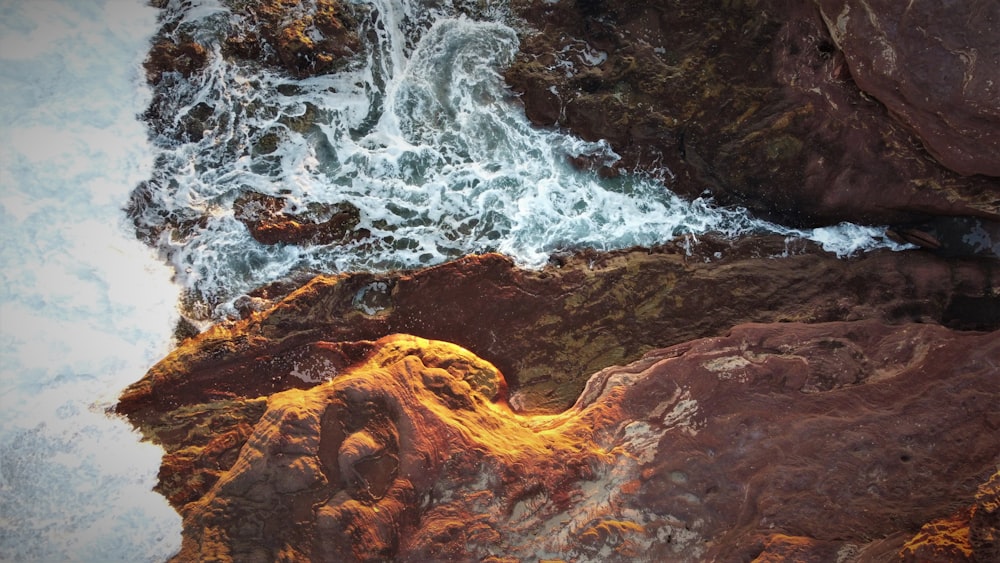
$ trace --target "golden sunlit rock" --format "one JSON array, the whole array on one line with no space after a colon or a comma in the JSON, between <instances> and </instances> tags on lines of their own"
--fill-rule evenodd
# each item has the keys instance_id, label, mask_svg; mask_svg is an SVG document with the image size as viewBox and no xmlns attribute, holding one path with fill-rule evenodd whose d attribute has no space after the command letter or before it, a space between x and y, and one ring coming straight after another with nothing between
<instances>
[{"instance_id":1,"label":"golden sunlit rock","mask_svg":"<svg viewBox=\"0 0 1000 563\"><path fill-rule=\"evenodd\" d=\"M236 460L200 498L184 506L184 545L176 560L322 560L477 561L491 558L632 561L637 557L676 561L774 559L781 554L815 560L823 554L858 552L877 538L897 536L931 521L958 501L971 506L984 476L995 470L996 450L990 432L1000 418L995 401L1000 342L990 334L960 333L931 325L863 323L740 325L728 334L654 351L635 363L594 373L573 407L559 414L519 414L510 409L504 376L489 363L453 344L396 334L368 344L369 356L305 388L273 393Z\"/></svg>"}]
</instances>

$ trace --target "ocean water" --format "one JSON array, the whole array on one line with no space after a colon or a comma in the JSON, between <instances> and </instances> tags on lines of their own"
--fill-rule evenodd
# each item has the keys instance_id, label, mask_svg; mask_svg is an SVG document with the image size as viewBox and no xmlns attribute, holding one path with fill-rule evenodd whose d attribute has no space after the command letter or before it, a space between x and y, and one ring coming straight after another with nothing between
<instances>
[{"instance_id":1,"label":"ocean water","mask_svg":"<svg viewBox=\"0 0 1000 563\"><path fill-rule=\"evenodd\" d=\"M707 200L684 201L669 191L670 170L605 179L569 164L575 156L606 164L619 158L605 142L584 142L558 131L533 128L502 81L501 70L516 55L517 25L500 2L393 0L353 1L365 47L337 73L302 79L221 54L226 36L251 26L216 0L171 0L162 15L139 0L0 0L0 388L0 561L160 561L179 548L180 519L152 488L162 452L140 440L126 423L106 413L120 391L167 353L181 293L207 304L206 320L234 314L233 302L250 289L297 271L385 270L435 264L469 253L493 250L509 254L524 267L541 267L553 252L583 248L614 249L712 233L733 237L762 232L813 240L840 256L891 245L877 228L845 224L801 232L758 220L739 209L720 209ZM370 237L338 245L262 245L251 238L232 210L235 199L250 191L285 197L290 213L317 205L347 203L356 206ZM144 87L141 64L160 15L172 24L178 39L190 35L209 49L207 68L191 79L169 74L155 93ZM603 63L606 55L584 46L561 54L560 69ZM159 118L137 119L149 106ZM128 204L134 187L144 195ZM136 241L134 228L149 245Z\"/></svg>"},{"instance_id":2,"label":"ocean water","mask_svg":"<svg viewBox=\"0 0 1000 563\"><path fill-rule=\"evenodd\" d=\"M144 125L135 118L149 102L149 92L141 89L140 63L156 24L156 12L138 0L0 0L0 187L0 561L160 561L179 549L180 518L152 489L163 451L140 440L129 424L106 413L120 391L168 351L179 289L171 283L172 271L136 239L122 209L131 189L151 172L152 159Z\"/></svg>"},{"instance_id":3,"label":"ocean water","mask_svg":"<svg viewBox=\"0 0 1000 563\"><path fill-rule=\"evenodd\" d=\"M226 37L246 32L252 25L214 0L171 3L164 16L175 23L174 38L193 37L210 49L206 70L190 79L169 75L160 86L154 123L157 166L132 212L138 228L174 267L180 282L208 304L210 319L234 314L233 301L249 290L298 270L331 272L419 267L482 251L505 252L526 268L542 266L552 253L588 247L605 250L658 244L682 235L695 238L708 232L736 238L751 233L776 233L815 240L839 255L891 244L877 228L843 225L802 232L749 217L745 210L718 208L706 200L684 201L668 190L670 170L605 179L569 164L574 156L609 165L619 158L605 142L584 142L562 132L532 127L500 75L519 47L516 25L501 2L480 3L444 0L373 0L355 3L360 37L372 39L340 72L304 79L222 55ZM286 210L295 213L316 205L356 205L369 238L338 245L307 246L258 244L234 213L234 201L250 191L286 198ZM601 64L607 56L586 46L560 54L559 69Z\"/></svg>"}]
</instances>

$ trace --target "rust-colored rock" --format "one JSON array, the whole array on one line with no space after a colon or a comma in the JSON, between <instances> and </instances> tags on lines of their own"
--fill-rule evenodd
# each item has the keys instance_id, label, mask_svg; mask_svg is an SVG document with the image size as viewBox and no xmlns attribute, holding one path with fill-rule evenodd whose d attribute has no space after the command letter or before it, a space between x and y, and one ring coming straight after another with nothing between
<instances>
[{"instance_id":1,"label":"rust-colored rock","mask_svg":"<svg viewBox=\"0 0 1000 563\"><path fill-rule=\"evenodd\" d=\"M208 56L204 47L198 43L190 40L182 42L178 44L169 39L164 39L155 43L151 49L144 63L147 79L150 84L156 85L161 81L165 73L176 72L187 78L204 67Z\"/></svg>"},{"instance_id":2,"label":"rust-colored rock","mask_svg":"<svg viewBox=\"0 0 1000 563\"><path fill-rule=\"evenodd\" d=\"M969 538L969 527L970 511L965 509L949 517L938 519L924 525L917 534L906 543L900 552L900 559L908 563L938 563L971 562L975 561Z\"/></svg>"},{"instance_id":3,"label":"rust-colored rock","mask_svg":"<svg viewBox=\"0 0 1000 563\"><path fill-rule=\"evenodd\" d=\"M1000 469L989 480L978 489L971 516L969 538L972 550L979 561L995 561L1000 560Z\"/></svg>"},{"instance_id":4,"label":"rust-colored rock","mask_svg":"<svg viewBox=\"0 0 1000 563\"><path fill-rule=\"evenodd\" d=\"M297 214L286 212L287 201L283 198L253 192L249 192L240 196L234 203L234 216L246 225L254 239L261 243L270 245L277 244L321 245L341 243L354 239L368 237L367 231L356 231L360 218L358 209L347 203L332 205L313 205L303 213Z\"/></svg>"},{"instance_id":5,"label":"rust-colored rock","mask_svg":"<svg viewBox=\"0 0 1000 563\"><path fill-rule=\"evenodd\" d=\"M252 0L245 2L227 1L237 20L225 43L227 53L241 58L275 65L300 78L335 71L347 58L359 52L362 47L356 33L354 19L344 5L337 0Z\"/></svg>"},{"instance_id":6,"label":"rust-colored rock","mask_svg":"<svg viewBox=\"0 0 1000 563\"><path fill-rule=\"evenodd\" d=\"M952 511L955 503L973 504L979 485L996 470L1000 343L995 334L957 333L935 325L857 323L742 325L721 336L654 351L635 363L597 372L572 408L558 415L518 414L508 407L504 378L491 364L452 344L399 335L372 342L370 355L358 364L331 371L314 386L270 395L264 415L246 421L254 428L236 460L199 499L182 507L185 540L176 560L391 560L403 561L556 559L598 561L772 560L781 552L805 561L865 553L869 546L902 548L905 535Z\"/></svg>"},{"instance_id":7,"label":"rust-colored rock","mask_svg":"<svg viewBox=\"0 0 1000 563\"><path fill-rule=\"evenodd\" d=\"M199 403L216 394L254 397L305 384L292 372L312 341L351 342L377 339L394 332L458 343L498 366L514 385L513 403L523 409L563 410L575 400L589 374L610 365L626 363L653 348L717 334L740 322L816 322L873 318L893 322L941 322L957 328L994 330L998 327L997 261L944 259L917 252L875 252L845 261L802 244L789 248L782 238L759 238L731 245L703 241L690 256L677 246L603 254L586 252L539 271L520 270L502 255L481 255L410 273L319 276L272 307L230 326L219 326L182 345L127 392L119 408L128 411ZM341 367L358 359L352 350L332 349L325 352L331 365Z\"/></svg>"},{"instance_id":8,"label":"rust-colored rock","mask_svg":"<svg viewBox=\"0 0 1000 563\"><path fill-rule=\"evenodd\" d=\"M945 563L966 561L976 563L1000 560L1000 470L997 470L988 481L980 486L971 507L963 509L952 515L925 524L918 533L908 540L900 551L899 556L902 561L926 563L937 562Z\"/></svg>"},{"instance_id":9,"label":"rust-colored rock","mask_svg":"<svg viewBox=\"0 0 1000 563\"><path fill-rule=\"evenodd\" d=\"M964 175L981 174L1000 176L1000 36L996 31L1000 17L1000 4L992 0L968 0L959 6L943 4L932 0L917 0L905 3L888 0L817 0L832 38L843 52L852 77L861 89L885 104L891 114L917 135L930 153L942 164Z\"/></svg>"},{"instance_id":10,"label":"rust-colored rock","mask_svg":"<svg viewBox=\"0 0 1000 563\"><path fill-rule=\"evenodd\" d=\"M968 215L1000 220L1000 180L982 176L964 177L930 159L920 141L882 105L862 92L851 78L854 69L829 33L816 4L781 0L715 3L686 0L671 2L551 2L526 0L514 3L517 11L539 31L524 38L520 55L504 76L521 97L528 117L538 125L563 127L586 139L606 138L622 157L617 167L656 170L674 191L695 197L708 188L720 203L744 205L761 215L801 225L848 220L863 223L890 223L920 220L929 215ZM998 96L965 100L952 96L932 103L955 129L993 111ZM975 124L982 151L996 162L993 138L1000 133L995 116ZM973 6L950 7L949 21L976 17ZM980 65L974 79L984 81L995 65ZM954 81L944 76L940 85L928 85L928 92L953 87ZM928 72L923 75L932 83L940 73ZM977 81L969 88L986 94ZM996 56L981 54L980 62Z\"/></svg>"}]
</instances>

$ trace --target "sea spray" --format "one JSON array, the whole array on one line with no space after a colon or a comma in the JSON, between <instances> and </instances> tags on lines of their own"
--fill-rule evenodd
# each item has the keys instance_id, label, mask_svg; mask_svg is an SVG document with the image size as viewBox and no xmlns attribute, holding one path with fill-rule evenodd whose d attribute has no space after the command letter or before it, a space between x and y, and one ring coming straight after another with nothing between
<instances>
[{"instance_id":1,"label":"sea spray","mask_svg":"<svg viewBox=\"0 0 1000 563\"><path fill-rule=\"evenodd\" d=\"M180 518L153 489L163 450L143 442L125 421L106 414L120 392L168 350L178 291L170 281L171 272L136 240L121 208L132 188L152 171L144 126L135 117L149 101L149 93L136 87L143 82L139 63L155 27L155 11L134 0L20 2L0 0L0 126L5 134L0 139L0 240L0 473L0 559L7 561L161 561L180 546Z\"/></svg>"},{"instance_id":2,"label":"sea spray","mask_svg":"<svg viewBox=\"0 0 1000 563\"><path fill-rule=\"evenodd\" d=\"M753 218L743 210L718 208L706 200L683 201L657 175L627 174L609 180L570 164L573 159L609 164L619 159L606 142L585 142L555 130L532 127L499 73L516 55L519 39L502 3L491 3L488 13L471 6L475 3L373 0L349 3L363 47L336 72L298 79L283 70L225 55L227 38L253 28L245 14L227 13L216 3L203 2L188 10L176 4L166 16L176 40L188 35L204 42L209 55L206 69L187 78L175 73L164 78L148 116L157 149L157 167L135 196L130 210L140 234L168 259L193 299L209 305L206 319L235 315L234 300L256 287L298 271L334 272L422 267L471 253L498 251L511 255L522 267L541 267L552 253L587 248L603 250L659 244L679 236L713 233L730 238L760 232L815 239L838 253L890 244L872 230L839 227L815 231L794 230ZM359 210L357 236L334 244L262 244L253 238L234 210L234 202L250 191L282 198L291 214L319 205L352 205Z\"/></svg>"}]
</instances>

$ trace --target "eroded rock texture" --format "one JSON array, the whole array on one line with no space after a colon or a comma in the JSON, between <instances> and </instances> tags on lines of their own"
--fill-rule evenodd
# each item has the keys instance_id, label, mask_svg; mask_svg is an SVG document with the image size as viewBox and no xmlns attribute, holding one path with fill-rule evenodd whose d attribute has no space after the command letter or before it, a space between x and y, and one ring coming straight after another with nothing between
<instances>
[{"instance_id":1,"label":"eroded rock texture","mask_svg":"<svg viewBox=\"0 0 1000 563\"><path fill-rule=\"evenodd\" d=\"M337 0L223 0L222 4L231 10L230 17L220 24L224 26L224 51L227 56L268 64L296 76L303 77L329 72L341 66L347 58L361 51L352 12ZM159 84L165 73L177 72L187 77L205 65L208 54L202 42L204 31L182 21L166 25L160 31L145 63L148 81L154 85ZM191 6L184 4L172 5L165 0L151 0L158 8L186 11Z\"/></svg>"},{"instance_id":2,"label":"eroded rock texture","mask_svg":"<svg viewBox=\"0 0 1000 563\"><path fill-rule=\"evenodd\" d=\"M237 21L230 31L225 43L227 53L245 59L276 65L297 76L307 76L329 72L344 62L344 59L360 51L361 45L356 34L355 23L350 11L339 0L228 0L224 2L233 10Z\"/></svg>"},{"instance_id":3,"label":"eroded rock texture","mask_svg":"<svg viewBox=\"0 0 1000 563\"><path fill-rule=\"evenodd\" d=\"M455 345L399 335L369 343L370 355L348 369L323 371L323 380L308 389L293 389L269 396L263 416L245 420L253 430L234 463L209 490L184 507L184 545L176 560L287 560L516 561L540 559L623 561L775 560L773 556L792 553L804 560L894 552L925 523L976 501L977 488L996 471L1000 342L993 334L956 333L935 325L859 323L741 325L723 336L653 351L635 363L595 373L573 407L557 415L523 415L509 409L504 378L492 365ZM995 517L987 514L985 533L996 535Z\"/></svg>"},{"instance_id":4,"label":"eroded rock texture","mask_svg":"<svg viewBox=\"0 0 1000 563\"><path fill-rule=\"evenodd\" d=\"M346 203L332 205L314 204L299 213L293 213L286 210L290 203L283 198L249 191L235 200L233 207L236 219L244 223L253 238L263 244L325 245L343 243L368 236L367 232L357 228L359 221L359 209Z\"/></svg>"},{"instance_id":5,"label":"eroded rock texture","mask_svg":"<svg viewBox=\"0 0 1000 563\"><path fill-rule=\"evenodd\" d=\"M263 297L248 298L245 308L261 310L243 321L215 328L186 343L161 362L126 394L129 405L149 404L158 410L176 402L191 403L224 396L255 397L303 384L314 371L299 359L302 355L317 357L310 343L319 340L334 343L323 352L330 366L344 367L366 352L351 344L400 332L459 344L498 366L512 381L514 405L527 410L562 410L574 402L589 375L607 366L629 362L648 350L722 332L741 322L817 322L876 318L889 322L937 322L964 329L993 330L1000 328L1000 275L996 261L943 259L920 253L875 252L844 261L809 246L788 248L782 238L761 238L730 245L703 241L690 255L681 247L576 255L540 271L518 270L510 259L494 254L473 256L426 270L379 275L361 274L317 277L275 305Z\"/></svg>"},{"instance_id":6,"label":"eroded rock texture","mask_svg":"<svg viewBox=\"0 0 1000 563\"><path fill-rule=\"evenodd\" d=\"M166 451L158 488L184 516L184 544L177 560L603 561L996 561L999 557L1000 294L997 249L1000 194L996 166L996 65L995 5L975 0L955 11L919 0L906 4L868 0L672 2L514 0L514 8L538 33L524 33L521 53L506 75L534 122L609 141L623 157L619 163L577 161L608 176L637 167L660 174L669 187L692 197L708 189L721 203L738 203L788 223L893 222L895 235L938 253L881 251L841 260L809 244L772 237L558 257L543 271L522 271L500 255L472 256L426 270L285 280L250 293L236 303L244 317L191 337L123 394L117 409ZM359 49L348 5L326 0L225 0L233 13L219 28L223 53L303 76L334 70ZM283 198L249 193L233 202L235 216L264 244L337 244L357 236L357 210L349 205L295 209ZM182 23L162 29L146 66L152 83L196 73L208 60L197 33ZM202 102L184 110L180 140L200 140L215 111ZM271 152L277 139L264 135L251 148L255 155ZM316 117L308 111L287 127L306 128ZM179 233L202 226L193 219L175 225ZM133 207L141 209L148 191L138 188ZM150 116L169 106L154 101Z\"/></svg>"},{"instance_id":7,"label":"eroded rock texture","mask_svg":"<svg viewBox=\"0 0 1000 563\"><path fill-rule=\"evenodd\" d=\"M888 0L818 0L822 14L833 39L844 54L854 80L859 87L882 102L895 117L918 135L923 144L938 161L963 175L982 174L1000 177L1000 35L997 31L1000 20L1000 4L991 0L973 0L962 3L961 8L929 0L917 0L905 3Z\"/></svg>"},{"instance_id":8,"label":"eroded rock texture","mask_svg":"<svg viewBox=\"0 0 1000 563\"><path fill-rule=\"evenodd\" d=\"M766 464L780 451L841 452L848 436L859 452L841 467L845 472L876 456L898 456L893 469L916 468L911 473L925 477L937 500L951 496L950 504L923 505L902 524L883 513L897 528L860 535L868 521L855 530L857 541L888 540L865 549L899 550L906 534L915 534L924 523L951 515L957 507L970 506L975 483L927 473L914 451L952 452L939 444L947 433L981 458L972 465L958 459L948 470L979 472L988 450L999 453L992 433L951 423L954 404L939 412L931 405L939 393L905 385L886 392L882 407L854 397L845 400L881 422L862 422L841 412L841 403L821 403L808 415L832 426L823 431L793 423L816 396L836 396L840 389L873 382L911 368L964 398L959 414L976 412L983 424L996 422L980 403L997 404L993 387L962 383L967 372L997 380L996 333L955 333L934 324L883 325L879 323L946 322L958 327L996 330L996 262L936 258L921 252L875 253L845 261L805 247L783 258L784 242L777 239L760 239L733 246L702 243L694 255L670 248L568 257L543 271L521 271L500 255L476 256L422 271L379 276L364 274L317 278L273 303L262 290L259 311L243 321L221 325L185 342L124 393L118 406L149 438L167 449L158 489L186 515L197 513L200 520L188 519L186 534L199 534L197 542L187 544L181 558L207 555L216 548L246 559L259 550L268 559L283 548L274 543L288 541L291 555L333 557L331 544L318 548L312 531L323 522L327 532L339 534L345 518L375 518L350 529L369 545L395 553L412 541L412 560L446 560L455 546L436 552L429 545L453 541L498 541L498 529L551 535L561 520L554 511L581 501L569 483L596 479L601 485L584 491L604 494L605 481L621 465L642 479L624 488L636 494L640 483L661 483L629 507L646 515L641 502L668 512L652 531L622 543L652 521L620 519L618 513L605 524L595 521L551 545L505 535L510 546L521 541L524 556L570 547L589 558L617 557L680 543L676 557L691 557L710 548L681 538L705 538L736 525L715 514L717 531L681 529L716 512L701 512L702 495L714 494L713 486L767 485L784 474ZM787 403L758 405L746 397L729 397L714 443L677 441L659 450L684 452L670 459L693 465L656 467L609 455L617 446L601 441L596 451L576 433L538 447L558 459L582 463L567 476L547 466L508 457L492 458L485 446L460 442L460 431L447 433L448 443L433 442L431 457L457 456L456 467L479 467L487 457L499 476L474 491L488 496L483 511L507 511L528 522L545 505L548 525L476 516L443 505L435 509L442 520L426 520L428 499L481 476L465 475L437 485L391 488L403 471L400 426L433 428L426 412L410 422L399 422L408 408L421 410L426 391L448 408L432 412L449 421L449 411L489 411L491 432L525 441L517 425L540 428L554 420L569 420L605 392L606 380L646 371L646 366L674 356L702 359L673 373L687 373L691 386L707 376L712 383L704 392L722 402L718 385L744 384L760 379L784 394ZM241 490L256 500L231 514L212 501L194 511L220 490L242 465L236 460L252 448L285 453L299 451L297 437L317 420L336 420L345 427L332 433L349 446L320 447L322 464L285 457L268 462L271 471L304 471ZM382 377L385 349L402 346L419 360L405 377L430 388L322 419L331 394L344 373L364 382ZM844 548L844 536L818 534L814 529L783 528L785 536L741 536L726 548L742 554L764 549L764 553L829 553ZM789 495L768 501L768 515L802 512L800 502L812 507L808 517L820 522L822 509L793 495L821 470L814 468L788 482ZM323 387L310 411L280 426L271 412L281 396L296 404ZM306 535L269 524L247 532L225 531L225 541L212 539L231 517L243 522L299 522ZM431 344L410 338L378 340L400 330L454 341L479 352L479 360L451 345ZM964 346L969 358L932 364L920 363L937 348L937 340L951 342L954 355ZM360 504L337 505L331 520L318 519L317 507L337 495L331 487L339 487ZM435 540L386 539L379 530L395 528L390 517L403 519L413 535L432 534ZM898 510L915 495L885 479L870 485L881 495L889 488ZM729 459L714 468L715 452L738 445L749 461L736 470ZM882 426L915 433L909 437L893 434L900 442L864 441ZM727 337L685 342L726 332L731 325L749 321L774 322L738 330ZM592 412L608 418L602 424L625 424L620 412L601 408ZM627 368L614 368L661 346L676 345ZM674 478L697 483L666 500ZM516 493L513 483L551 474L554 481L541 480ZM398 504L375 513L368 504L384 498ZM631 394L631 401L653 400L655 388ZM821 490L832 496L837 486L861 487L842 479ZM446 463L426 476L430 483L452 467ZM577 422L595 432L602 426L586 416ZM370 418L391 430L361 430ZM985 537L991 537L991 512L984 509ZM657 444L645 442L629 456L639 456ZM437 370L425 376L420 365L444 369L450 377ZM834 320L853 321L835 325L800 325ZM502 365L510 380L495 375L494 365ZM789 418L778 423L767 417L787 412ZM293 511L278 518L270 512L279 509ZM738 514L740 507L711 509ZM717 480L709 483L694 479L695 474ZM655 404L635 408L658 413ZM384 397L386 391L366 388L368 392ZM579 456L547 449L559 446ZM342 454L353 462L330 461ZM468 389L485 389L476 399ZM316 474L329 482L320 488ZM464 455L485 455L470 462ZM903 407L919 399L921 407ZM448 422L464 428L472 422ZM858 502L855 512L870 510ZM599 510L580 505L578 512ZM428 498L427 487L440 489ZM479 429L480 440L490 433Z\"/></svg>"},{"instance_id":9,"label":"eroded rock texture","mask_svg":"<svg viewBox=\"0 0 1000 563\"><path fill-rule=\"evenodd\" d=\"M617 1L557 2L523 0L514 3L519 13L538 31L523 38L521 53L505 77L522 98L528 118L540 125L564 127L587 139L606 138L623 157L616 167L631 169L634 165L659 172L673 191L694 196L708 189L722 203L740 203L763 215L789 223L810 224L840 221L887 223L911 221L930 215L970 215L1000 219L1000 182L994 177L961 174L996 174L1000 76L997 71L996 3L988 0L955 6L931 2L789 1L707 2L691 0L644 2Z\"/></svg>"}]
</instances>

